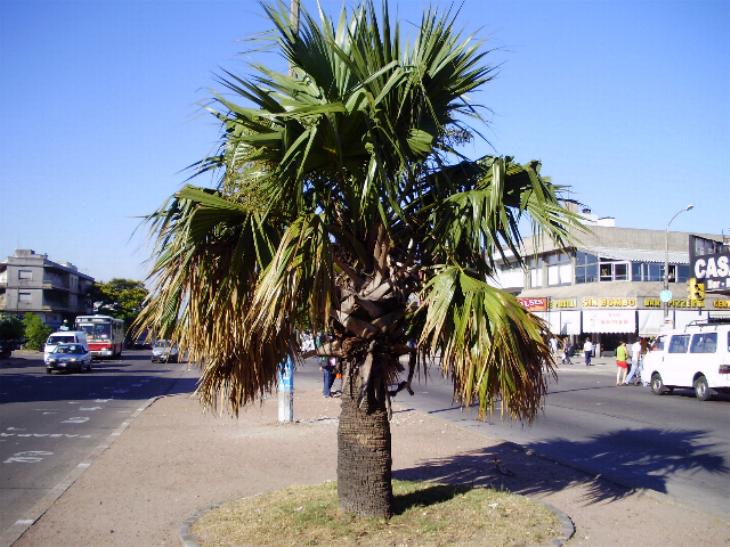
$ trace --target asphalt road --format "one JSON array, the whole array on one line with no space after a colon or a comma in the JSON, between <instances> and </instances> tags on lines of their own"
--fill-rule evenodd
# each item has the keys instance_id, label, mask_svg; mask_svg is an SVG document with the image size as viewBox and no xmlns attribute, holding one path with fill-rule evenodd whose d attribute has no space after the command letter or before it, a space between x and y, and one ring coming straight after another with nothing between
<instances>
[{"instance_id":1,"label":"asphalt road","mask_svg":"<svg viewBox=\"0 0 730 547\"><path fill-rule=\"evenodd\" d=\"M92 373L47 373L37 353L0 361L0 535L11 526L21 526L62 493L69 479L89 465L91 458L124 430L129 420L145 406L150 399L161 395L193 391L198 373L194 371L187 371L184 365L149 363L150 351L127 351L121 360L94 362Z\"/></svg>"},{"instance_id":2,"label":"asphalt road","mask_svg":"<svg viewBox=\"0 0 730 547\"><path fill-rule=\"evenodd\" d=\"M730 489L730 430L727 426L730 398L700 403L687 391L657 397L643 387L614 387L615 368L610 364L587 369L581 366L567 367L560 371L558 382L551 385L544 412L530 426L494 417L484 422L475 421L476 411L461 409L451 403L451 384L432 373L427 382L416 382L414 398L402 392L397 402L476 430L491 438L515 442L543 456L612 480L627 493L639 488L666 493L703 510L726 516ZM198 373L179 365L150 364L148 352L127 352L124 360L96 363L92 374L46 374L40 360L16 359L0 362L0 537L6 528L33 517L35 512L61 493L69 478L82 471L154 396L193 391ZM320 387L321 373L312 359L296 373L295 386Z\"/></svg>"},{"instance_id":3,"label":"asphalt road","mask_svg":"<svg viewBox=\"0 0 730 547\"><path fill-rule=\"evenodd\" d=\"M476 420L476 409L463 410L452 403L452 385L435 372L414 385L415 396L411 397L404 391L395 399L399 403L479 431L491 438L514 442L540 455L607 479L620 486L609 495L624 495L640 488L668 494L689 505L726 517L730 504L730 432L727 421L730 416L730 398L726 396L704 403L695 399L692 390L677 390L671 395L654 396L647 387L615 387L615 366L604 359L604 363L588 368L582 365L565 366L559 372L558 382L551 383L544 411L530 425L494 416L483 422ZM318 381L320 374L315 365L308 363L298 374L300 382Z\"/></svg>"}]
</instances>

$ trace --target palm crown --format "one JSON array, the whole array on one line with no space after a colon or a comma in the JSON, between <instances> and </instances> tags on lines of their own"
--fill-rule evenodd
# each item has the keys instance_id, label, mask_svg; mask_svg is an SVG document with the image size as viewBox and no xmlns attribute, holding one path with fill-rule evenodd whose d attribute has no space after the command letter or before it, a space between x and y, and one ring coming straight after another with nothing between
<instances>
[{"instance_id":1,"label":"palm crown","mask_svg":"<svg viewBox=\"0 0 730 547\"><path fill-rule=\"evenodd\" d=\"M320 351L342 358L359 404L386 404L397 389L407 388L415 366L438 354L443 371L453 376L456 399L468 404L476 400L483 414L499 399L502 409L523 418L533 417L546 390L544 370L552 370L541 321L523 310L512 296L486 283L499 259L521 263L519 222L526 215L536 232L562 242L576 218L560 204L561 189L540 175L540 163L517 164L509 157L465 158L458 146L478 134L467 122L480 119L480 108L467 98L492 78L493 68L485 64L481 44L455 31L453 13L425 12L412 42L404 43L384 4L379 13L366 1L349 16L343 10L338 20L303 12L299 31L289 21L285 5L263 6L274 25L277 46L292 69L287 75L257 64L248 79L226 72L221 81L229 91L210 110L224 126L219 153L196 164L196 173L218 170L222 178L216 190L186 186L150 218L158 240L152 276L156 286L139 322L160 335L175 337L205 367L199 391L206 403L214 405L226 400L233 411L269 391L276 381L276 367L286 355L296 355L296 328L330 332L333 340ZM411 356L407 372L398 359L404 353Z\"/></svg>"}]
</instances>

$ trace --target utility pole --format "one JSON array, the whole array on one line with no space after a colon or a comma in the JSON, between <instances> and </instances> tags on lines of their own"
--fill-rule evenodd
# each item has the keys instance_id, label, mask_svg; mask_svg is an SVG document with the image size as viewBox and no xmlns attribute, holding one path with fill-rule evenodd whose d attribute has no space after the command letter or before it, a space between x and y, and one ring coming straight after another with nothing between
<instances>
[{"instance_id":1,"label":"utility pole","mask_svg":"<svg viewBox=\"0 0 730 547\"><path fill-rule=\"evenodd\" d=\"M278 380L278 421L280 424L291 423L294 421L294 364L291 356L287 356L283 362L279 365ZM292 0L290 6L291 23L294 30L294 34L297 35L299 30L299 14L300 0ZM290 76L294 76L294 66L290 64L289 71Z\"/></svg>"}]
</instances>

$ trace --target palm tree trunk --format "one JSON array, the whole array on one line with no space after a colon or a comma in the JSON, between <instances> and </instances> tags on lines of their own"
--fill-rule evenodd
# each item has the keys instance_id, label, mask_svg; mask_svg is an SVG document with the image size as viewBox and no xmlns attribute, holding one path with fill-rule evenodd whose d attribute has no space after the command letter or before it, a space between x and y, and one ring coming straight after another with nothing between
<instances>
[{"instance_id":1,"label":"palm tree trunk","mask_svg":"<svg viewBox=\"0 0 730 547\"><path fill-rule=\"evenodd\" d=\"M391 436L387 411L383 392L378 398L371 397L360 407L357 402L360 385L360 379L357 373L351 374L348 366L344 376L341 411L338 432L338 451L337 478L339 505L342 510L360 516L370 516L388 518L392 515L391 456Z\"/></svg>"}]
</instances>

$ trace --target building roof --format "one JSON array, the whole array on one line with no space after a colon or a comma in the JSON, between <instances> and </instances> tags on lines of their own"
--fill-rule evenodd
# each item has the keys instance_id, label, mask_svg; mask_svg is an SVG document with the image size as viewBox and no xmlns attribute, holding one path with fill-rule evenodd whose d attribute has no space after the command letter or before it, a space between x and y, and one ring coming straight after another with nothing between
<instances>
[{"instance_id":1,"label":"building roof","mask_svg":"<svg viewBox=\"0 0 730 547\"><path fill-rule=\"evenodd\" d=\"M619 260L641 262L664 263L665 259L665 250L653 250L629 248L606 247L594 246L585 246L577 245L578 250L603 257ZM672 264L689 264L689 252L669 250L668 255L668 262Z\"/></svg>"}]
</instances>

